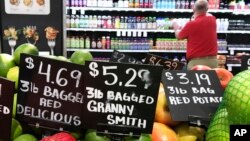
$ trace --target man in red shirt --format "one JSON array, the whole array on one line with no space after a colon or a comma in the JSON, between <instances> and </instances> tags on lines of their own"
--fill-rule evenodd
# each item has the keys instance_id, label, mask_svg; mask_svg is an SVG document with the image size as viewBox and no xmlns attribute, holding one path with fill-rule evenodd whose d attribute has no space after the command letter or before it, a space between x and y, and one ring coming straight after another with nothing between
<instances>
[{"instance_id":1,"label":"man in red shirt","mask_svg":"<svg viewBox=\"0 0 250 141\"><path fill-rule=\"evenodd\" d=\"M175 35L177 39L187 39L187 50L186 55L188 62L188 64L187 69L190 70L193 66L198 65L206 65L212 68L216 68L218 64L216 56L217 56L217 49L218 51L217 44L216 22L216 18L207 12L208 8L208 2L205 0L197 0L195 3L193 11L194 11L192 18L193 19L189 22L182 28L175 22L174 21L173 26L175 33Z\"/></svg>"}]
</instances>

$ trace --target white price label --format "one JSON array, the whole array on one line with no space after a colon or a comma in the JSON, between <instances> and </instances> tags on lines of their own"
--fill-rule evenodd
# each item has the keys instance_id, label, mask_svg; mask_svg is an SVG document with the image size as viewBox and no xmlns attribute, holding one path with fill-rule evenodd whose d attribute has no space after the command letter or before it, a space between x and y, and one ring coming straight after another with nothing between
<instances>
[{"instance_id":1,"label":"white price label","mask_svg":"<svg viewBox=\"0 0 250 141\"><path fill-rule=\"evenodd\" d=\"M126 35L126 31L122 31L122 36L125 37Z\"/></svg>"},{"instance_id":2,"label":"white price label","mask_svg":"<svg viewBox=\"0 0 250 141\"><path fill-rule=\"evenodd\" d=\"M126 36L131 37L132 32L130 31L126 32L129 34Z\"/></svg>"}]
</instances>

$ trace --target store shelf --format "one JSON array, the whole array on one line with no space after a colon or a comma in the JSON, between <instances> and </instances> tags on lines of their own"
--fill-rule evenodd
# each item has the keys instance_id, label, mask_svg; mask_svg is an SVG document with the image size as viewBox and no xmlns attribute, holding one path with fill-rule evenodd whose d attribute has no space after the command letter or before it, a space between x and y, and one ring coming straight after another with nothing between
<instances>
[{"instance_id":1,"label":"store shelf","mask_svg":"<svg viewBox=\"0 0 250 141\"><path fill-rule=\"evenodd\" d=\"M123 32L121 31L126 32L135 32L133 31L140 32L157 32L170 33L174 33L174 30L163 30L147 29L106 29L90 28L68 28L65 30L70 31L85 31L100 32Z\"/></svg>"},{"instance_id":2,"label":"store shelf","mask_svg":"<svg viewBox=\"0 0 250 141\"><path fill-rule=\"evenodd\" d=\"M148 50L117 50L120 52L129 52L127 53L132 52L146 53L150 52L155 53L186 53L186 50L163 50L152 49ZM113 52L113 50L111 49L85 49L83 50L87 50L91 52ZM69 49L66 50L68 51L76 51L80 49L69 48ZM226 51L218 51L218 53L229 53Z\"/></svg>"},{"instance_id":3,"label":"store shelf","mask_svg":"<svg viewBox=\"0 0 250 141\"><path fill-rule=\"evenodd\" d=\"M230 50L230 55L234 55L235 51L250 51L250 48L228 48L229 52Z\"/></svg>"},{"instance_id":4,"label":"store shelf","mask_svg":"<svg viewBox=\"0 0 250 141\"><path fill-rule=\"evenodd\" d=\"M217 33L221 33L225 34L229 33L230 34L250 34L250 31L240 30L230 30L226 31L217 31Z\"/></svg>"},{"instance_id":5,"label":"store shelf","mask_svg":"<svg viewBox=\"0 0 250 141\"><path fill-rule=\"evenodd\" d=\"M227 64L228 70L231 71L232 71L232 68L235 67L241 67L241 64Z\"/></svg>"},{"instance_id":6,"label":"store shelf","mask_svg":"<svg viewBox=\"0 0 250 141\"><path fill-rule=\"evenodd\" d=\"M106 7L71 7L67 7L67 9L72 9L74 11L78 10L85 11L123 11L128 12L126 11L143 12L165 12L182 13L191 13L194 11L191 9L163 9L147 8L122 8ZM214 13L231 13L235 12L233 10L225 9L211 9L207 12Z\"/></svg>"},{"instance_id":7,"label":"store shelf","mask_svg":"<svg viewBox=\"0 0 250 141\"><path fill-rule=\"evenodd\" d=\"M111 49L83 49L91 52L113 52L113 50ZM146 53L150 51L148 50L117 50L120 52L127 52L130 53L128 52L141 53ZM76 51L80 49L78 49L67 49L67 51Z\"/></svg>"},{"instance_id":8,"label":"store shelf","mask_svg":"<svg viewBox=\"0 0 250 141\"><path fill-rule=\"evenodd\" d=\"M70 31L85 31L100 32L120 32L118 31L123 32L121 31L130 32L134 31L139 32L153 32L157 33L155 32L170 33L174 33L174 30L167 30L151 29L107 29L91 28L68 28L65 30ZM245 34L250 34L250 31L233 30L232 30L230 31L219 31L216 33L221 33L225 34L229 33L232 34L236 33Z\"/></svg>"}]
</instances>

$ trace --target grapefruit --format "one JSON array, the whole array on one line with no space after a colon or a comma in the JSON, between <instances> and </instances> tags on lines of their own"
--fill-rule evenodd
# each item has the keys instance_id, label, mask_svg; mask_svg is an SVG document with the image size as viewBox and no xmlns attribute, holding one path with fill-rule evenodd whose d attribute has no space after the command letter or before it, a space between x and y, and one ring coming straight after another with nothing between
<instances>
[{"instance_id":1,"label":"grapefruit","mask_svg":"<svg viewBox=\"0 0 250 141\"><path fill-rule=\"evenodd\" d=\"M156 122L154 122L152 134L152 141L178 141L177 135L176 135L175 131L168 126L164 124Z\"/></svg>"},{"instance_id":2,"label":"grapefruit","mask_svg":"<svg viewBox=\"0 0 250 141\"><path fill-rule=\"evenodd\" d=\"M18 89L18 85L19 71L19 67L17 66L10 68L7 74L7 79L8 79L15 82L15 89L17 90Z\"/></svg>"},{"instance_id":3,"label":"grapefruit","mask_svg":"<svg viewBox=\"0 0 250 141\"><path fill-rule=\"evenodd\" d=\"M22 44L18 46L14 52L14 57L16 64L19 64L20 60L20 54L23 53L29 54L32 55L38 55L39 53L39 52L38 48L34 45L29 43L24 43L26 44Z\"/></svg>"},{"instance_id":4,"label":"grapefruit","mask_svg":"<svg viewBox=\"0 0 250 141\"><path fill-rule=\"evenodd\" d=\"M8 73L9 69L15 66L15 62L13 57L12 56L8 54L3 53L1 54L0 55L0 76L5 77L6 77L7 73Z\"/></svg>"},{"instance_id":5,"label":"grapefruit","mask_svg":"<svg viewBox=\"0 0 250 141\"><path fill-rule=\"evenodd\" d=\"M81 65L85 65L85 61L91 61L93 60L93 56L92 55L89 51L83 50L78 50L76 51L71 55L70 60L72 63L80 64Z\"/></svg>"},{"instance_id":6,"label":"grapefruit","mask_svg":"<svg viewBox=\"0 0 250 141\"><path fill-rule=\"evenodd\" d=\"M210 123L210 124L206 133L206 141L229 141L230 139L230 130L229 126L230 126L228 118L228 113L226 108L224 107L222 107L216 112L213 118Z\"/></svg>"},{"instance_id":7,"label":"grapefruit","mask_svg":"<svg viewBox=\"0 0 250 141\"><path fill-rule=\"evenodd\" d=\"M227 110L230 123L235 124L250 124L250 109L249 111L250 103L250 70L246 70L239 73L231 79L231 80L228 84L225 90L223 101Z\"/></svg>"}]
</instances>

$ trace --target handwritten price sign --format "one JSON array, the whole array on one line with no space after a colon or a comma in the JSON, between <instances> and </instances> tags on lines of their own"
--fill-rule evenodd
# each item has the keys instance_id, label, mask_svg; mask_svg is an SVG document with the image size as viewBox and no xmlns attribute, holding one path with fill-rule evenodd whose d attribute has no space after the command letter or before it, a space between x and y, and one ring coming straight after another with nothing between
<instances>
[{"instance_id":1,"label":"handwritten price sign","mask_svg":"<svg viewBox=\"0 0 250 141\"><path fill-rule=\"evenodd\" d=\"M168 71L164 70L162 74L162 79L164 86L165 91L168 93L167 98L169 105L170 111L173 119L177 121L188 121L188 118L190 115L203 117L209 119L212 114L214 113L222 99L223 92L221 88L220 83L216 74L215 71L180 71L182 70Z\"/></svg>"},{"instance_id":2,"label":"handwritten price sign","mask_svg":"<svg viewBox=\"0 0 250 141\"><path fill-rule=\"evenodd\" d=\"M182 70L184 66L184 64L183 63L174 61L170 59L166 59L162 57L150 54L147 54L147 56L144 62L144 64L147 64L159 66L159 65L164 66L162 67L166 70Z\"/></svg>"},{"instance_id":3,"label":"handwritten price sign","mask_svg":"<svg viewBox=\"0 0 250 141\"><path fill-rule=\"evenodd\" d=\"M15 83L0 77L0 134L0 141L8 141L10 140L11 130L12 112L13 106L14 85Z\"/></svg>"},{"instance_id":4,"label":"handwritten price sign","mask_svg":"<svg viewBox=\"0 0 250 141\"><path fill-rule=\"evenodd\" d=\"M143 63L135 58L123 53L119 52L115 50L113 51L115 52L113 52L109 61L112 62L124 63L139 64L143 64Z\"/></svg>"},{"instance_id":5,"label":"handwritten price sign","mask_svg":"<svg viewBox=\"0 0 250 141\"><path fill-rule=\"evenodd\" d=\"M85 121L87 128L97 129L99 132L103 132L107 131L111 134L127 134L132 133L138 135L142 132L145 133L151 133L154 117L155 108L157 100L157 97L162 69L162 67L158 66L141 65L131 64L112 63L104 62L87 62L85 74L86 78L85 84L86 88L86 96L84 101L86 102L84 107L85 113L85 119L92 119L93 122L89 122ZM147 112L144 110L147 109Z\"/></svg>"},{"instance_id":6,"label":"handwritten price sign","mask_svg":"<svg viewBox=\"0 0 250 141\"><path fill-rule=\"evenodd\" d=\"M36 56L26 55L22 55L21 57L19 85L19 95L17 112L19 119L20 119L33 125L47 127L52 128L58 130L67 130L72 129L81 128L82 124L81 118L82 114L83 94L84 89L83 86L83 66L61 61L40 57Z\"/></svg>"}]
</instances>

